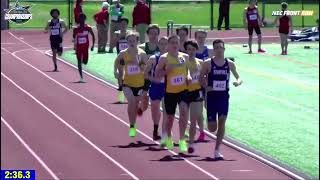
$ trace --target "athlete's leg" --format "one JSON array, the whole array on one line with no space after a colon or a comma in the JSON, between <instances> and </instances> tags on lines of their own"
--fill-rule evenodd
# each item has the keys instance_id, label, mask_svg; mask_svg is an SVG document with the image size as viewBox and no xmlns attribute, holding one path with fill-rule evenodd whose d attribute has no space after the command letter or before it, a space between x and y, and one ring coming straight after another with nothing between
<instances>
[{"instance_id":1,"label":"athlete's leg","mask_svg":"<svg viewBox=\"0 0 320 180\"><path fill-rule=\"evenodd\" d=\"M57 49L52 49L52 56L53 54L52 58L54 66L54 71L55 71L59 70L57 68L57 57L56 59L57 53Z\"/></svg>"},{"instance_id":2,"label":"athlete's leg","mask_svg":"<svg viewBox=\"0 0 320 180\"><path fill-rule=\"evenodd\" d=\"M183 140L188 121L188 114L189 110L188 105L186 102L182 101L179 104L179 128L180 140Z\"/></svg>"},{"instance_id":3,"label":"athlete's leg","mask_svg":"<svg viewBox=\"0 0 320 180\"><path fill-rule=\"evenodd\" d=\"M82 51L78 50L77 49L76 56L77 54L78 69L80 77L80 81L84 80L83 79L82 70L82 63L83 55Z\"/></svg>"},{"instance_id":4,"label":"athlete's leg","mask_svg":"<svg viewBox=\"0 0 320 180\"><path fill-rule=\"evenodd\" d=\"M283 36L284 40L284 46L285 54L287 54L288 42L288 34L284 34L284 38Z\"/></svg>"},{"instance_id":5,"label":"athlete's leg","mask_svg":"<svg viewBox=\"0 0 320 180\"><path fill-rule=\"evenodd\" d=\"M137 101L138 102L132 91L130 87L123 87L123 91L128 102L127 112L128 114L130 125L130 126L134 126L136 122L137 105Z\"/></svg>"},{"instance_id":6,"label":"athlete's leg","mask_svg":"<svg viewBox=\"0 0 320 180\"><path fill-rule=\"evenodd\" d=\"M253 28L252 26L248 26L249 38L248 39L249 53L252 53L252 42Z\"/></svg>"},{"instance_id":7,"label":"athlete's leg","mask_svg":"<svg viewBox=\"0 0 320 180\"><path fill-rule=\"evenodd\" d=\"M199 104L199 102L191 102L189 107L190 117L190 121L191 125L190 123L189 136L189 142L191 145L194 141L195 136L196 132L196 127L198 115L197 109Z\"/></svg>"},{"instance_id":8,"label":"athlete's leg","mask_svg":"<svg viewBox=\"0 0 320 180\"><path fill-rule=\"evenodd\" d=\"M225 132L225 124L227 117L226 115L222 115L218 117L218 126L217 137L216 141L215 150L218 150L219 152L219 148L222 142Z\"/></svg>"},{"instance_id":9,"label":"athlete's leg","mask_svg":"<svg viewBox=\"0 0 320 180\"><path fill-rule=\"evenodd\" d=\"M284 54L285 50L285 45L284 38L284 34L282 33L280 33L281 47L282 53L280 54Z\"/></svg>"}]
</instances>

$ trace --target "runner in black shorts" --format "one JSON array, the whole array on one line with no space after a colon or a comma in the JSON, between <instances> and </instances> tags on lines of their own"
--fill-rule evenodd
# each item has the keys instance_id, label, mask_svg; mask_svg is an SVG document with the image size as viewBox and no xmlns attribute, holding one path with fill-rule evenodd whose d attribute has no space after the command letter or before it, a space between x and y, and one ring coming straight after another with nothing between
<instances>
[{"instance_id":1,"label":"runner in black shorts","mask_svg":"<svg viewBox=\"0 0 320 180\"><path fill-rule=\"evenodd\" d=\"M214 155L214 159L223 159L223 156L220 152L219 148L224 136L225 128L225 123L227 118L229 106L229 88L230 70L236 79L233 83L234 86L238 86L242 84L242 80L240 79L239 75L236 70L236 67L234 62L225 58L224 53L225 49L223 40L217 40L213 41L213 49L215 57L205 61L202 67L200 74L200 79L202 86L206 88L207 92L207 97L206 95L207 103L207 110L208 128L211 132L215 132L218 127L217 137Z\"/></svg>"},{"instance_id":2,"label":"runner in black shorts","mask_svg":"<svg viewBox=\"0 0 320 180\"><path fill-rule=\"evenodd\" d=\"M52 57L54 65L54 71L58 71L57 66L57 62L56 55L57 53L60 57L62 55L63 49L62 43L63 41L63 34L67 32L67 27L65 23L62 19L59 19L59 17L60 13L58 9L53 9L50 12L51 17L52 15L52 19L48 21L48 22L45 29L45 33L47 33L49 29L50 31L50 43L52 51L53 56ZM64 29L62 32L62 28Z\"/></svg>"}]
</instances>

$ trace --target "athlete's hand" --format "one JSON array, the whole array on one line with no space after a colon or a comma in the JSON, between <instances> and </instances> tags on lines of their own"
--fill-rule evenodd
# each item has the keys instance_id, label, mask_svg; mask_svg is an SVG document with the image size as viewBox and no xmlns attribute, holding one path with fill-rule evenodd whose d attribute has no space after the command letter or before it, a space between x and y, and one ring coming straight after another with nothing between
<instances>
[{"instance_id":1,"label":"athlete's hand","mask_svg":"<svg viewBox=\"0 0 320 180\"><path fill-rule=\"evenodd\" d=\"M264 27L264 23L262 22L260 22L260 27Z\"/></svg>"},{"instance_id":2,"label":"athlete's hand","mask_svg":"<svg viewBox=\"0 0 320 180\"><path fill-rule=\"evenodd\" d=\"M91 49L92 52L94 50L94 46L92 46Z\"/></svg>"},{"instance_id":3,"label":"athlete's hand","mask_svg":"<svg viewBox=\"0 0 320 180\"><path fill-rule=\"evenodd\" d=\"M234 84L233 85L236 87L240 86L242 83L242 81L236 81L232 83Z\"/></svg>"}]
</instances>

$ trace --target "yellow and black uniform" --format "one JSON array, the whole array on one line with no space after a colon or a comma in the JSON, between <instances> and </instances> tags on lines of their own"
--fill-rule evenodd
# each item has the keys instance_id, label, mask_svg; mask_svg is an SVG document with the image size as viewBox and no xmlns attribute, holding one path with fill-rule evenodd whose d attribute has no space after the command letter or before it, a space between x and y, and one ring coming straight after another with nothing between
<instances>
[{"instance_id":1,"label":"yellow and black uniform","mask_svg":"<svg viewBox=\"0 0 320 180\"><path fill-rule=\"evenodd\" d=\"M142 65L141 56L142 53L145 53L142 49L138 48L138 53L136 57L132 57L128 52L128 50L125 51L124 58L124 77L123 82L124 86L129 87L132 91L134 95L135 96L139 96L139 94L144 88L145 81L144 78L144 73L142 69L139 67Z\"/></svg>"},{"instance_id":2,"label":"yellow and black uniform","mask_svg":"<svg viewBox=\"0 0 320 180\"><path fill-rule=\"evenodd\" d=\"M199 81L201 65L200 61L202 61L202 60L195 58L195 60L190 61L187 61L187 66L190 72L192 79L191 83L189 84L188 85L188 97L189 103L194 102L199 102L203 101L203 91Z\"/></svg>"},{"instance_id":3,"label":"yellow and black uniform","mask_svg":"<svg viewBox=\"0 0 320 180\"><path fill-rule=\"evenodd\" d=\"M174 57L167 53L164 54L165 58L166 58L166 62L165 66L171 65L175 65L178 67L175 67L172 71L167 74L165 78L167 80L165 81L166 87L166 91L164 99L166 111L168 115L174 115L177 105L178 104L182 101L188 103L187 94L188 96L187 77L187 67L186 60L184 56L184 53L179 52L178 57L178 58Z\"/></svg>"}]
</instances>

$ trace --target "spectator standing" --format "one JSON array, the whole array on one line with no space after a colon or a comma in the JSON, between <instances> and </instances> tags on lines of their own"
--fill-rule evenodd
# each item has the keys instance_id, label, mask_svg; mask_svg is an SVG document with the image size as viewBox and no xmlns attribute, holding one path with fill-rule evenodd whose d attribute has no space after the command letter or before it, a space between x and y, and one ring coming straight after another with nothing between
<instances>
[{"instance_id":1,"label":"spectator standing","mask_svg":"<svg viewBox=\"0 0 320 180\"><path fill-rule=\"evenodd\" d=\"M149 7L146 3L145 0L136 0L136 5L134 8L132 15L133 20L132 27L136 29L136 30L139 34L140 40L139 38L140 44L146 43L145 42L145 36L148 26L151 22L150 8Z\"/></svg>"},{"instance_id":2,"label":"spectator standing","mask_svg":"<svg viewBox=\"0 0 320 180\"><path fill-rule=\"evenodd\" d=\"M225 21L225 30L231 30L229 26L229 16L230 4L230 0L220 0L219 8L219 13L218 26L217 26L219 31L220 29L221 31L221 26L224 18Z\"/></svg>"},{"instance_id":3,"label":"spectator standing","mask_svg":"<svg viewBox=\"0 0 320 180\"><path fill-rule=\"evenodd\" d=\"M96 25L98 33L98 53L104 53L107 51L105 50L108 39L109 20L109 11L108 13L109 3L107 2L103 2L102 5L102 10L101 10L94 15L94 20L96 21Z\"/></svg>"},{"instance_id":4,"label":"spectator standing","mask_svg":"<svg viewBox=\"0 0 320 180\"><path fill-rule=\"evenodd\" d=\"M120 0L113 0L112 2L115 4L111 5L110 12L111 17L110 38L110 44L109 53L113 53L113 49L116 45L115 31L121 30L120 29L120 22L122 15L123 17L124 11L124 5L120 4Z\"/></svg>"}]
</instances>

